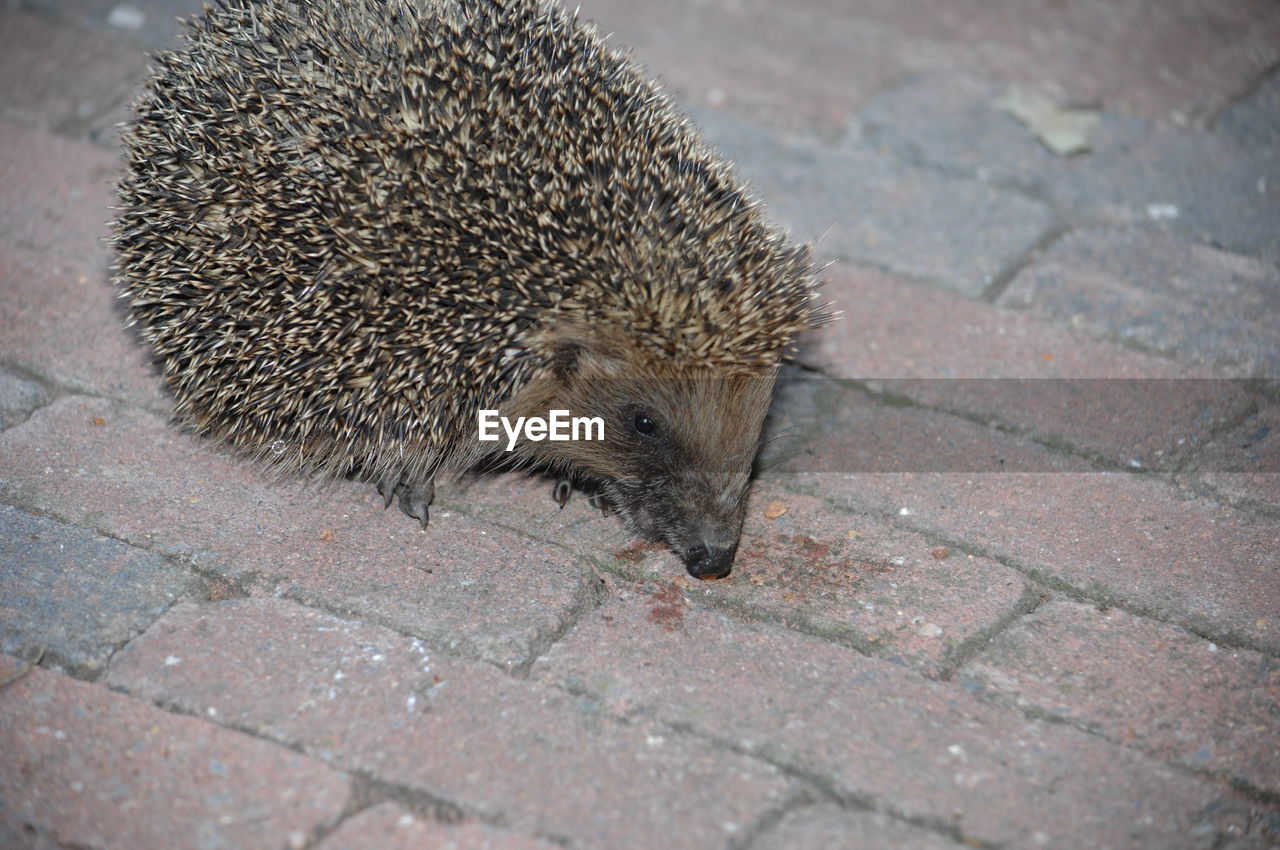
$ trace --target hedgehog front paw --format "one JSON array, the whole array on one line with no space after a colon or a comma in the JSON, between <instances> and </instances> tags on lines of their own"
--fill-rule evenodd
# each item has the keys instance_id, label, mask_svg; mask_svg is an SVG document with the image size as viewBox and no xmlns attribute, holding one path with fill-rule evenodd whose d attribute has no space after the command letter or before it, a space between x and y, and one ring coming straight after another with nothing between
<instances>
[{"instance_id":1,"label":"hedgehog front paw","mask_svg":"<svg viewBox=\"0 0 1280 850\"><path fill-rule=\"evenodd\" d=\"M377 490L384 499L384 509L390 506L393 499L398 499L399 508L407 515L418 520L424 530L428 527L429 517L429 507L434 497L434 480L429 478L424 482L411 483L401 478L399 473L383 475L376 485Z\"/></svg>"},{"instance_id":2,"label":"hedgehog front paw","mask_svg":"<svg viewBox=\"0 0 1280 850\"><path fill-rule=\"evenodd\" d=\"M570 500L574 487L573 480L569 478L559 478L553 486L552 497L562 510ZM608 516L612 513L611 508L607 500L599 489L593 486L588 486L585 490L589 504L601 512L603 516Z\"/></svg>"}]
</instances>

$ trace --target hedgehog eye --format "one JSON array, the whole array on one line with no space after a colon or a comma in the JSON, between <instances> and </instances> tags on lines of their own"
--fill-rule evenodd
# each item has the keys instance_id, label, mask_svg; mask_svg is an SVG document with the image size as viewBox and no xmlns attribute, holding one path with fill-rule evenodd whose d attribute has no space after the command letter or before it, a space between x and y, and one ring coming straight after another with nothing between
<instances>
[{"instance_id":1,"label":"hedgehog eye","mask_svg":"<svg viewBox=\"0 0 1280 850\"><path fill-rule=\"evenodd\" d=\"M649 416L643 413L639 413L634 416L633 426L637 433L646 436L653 436L656 431L656 424Z\"/></svg>"}]
</instances>

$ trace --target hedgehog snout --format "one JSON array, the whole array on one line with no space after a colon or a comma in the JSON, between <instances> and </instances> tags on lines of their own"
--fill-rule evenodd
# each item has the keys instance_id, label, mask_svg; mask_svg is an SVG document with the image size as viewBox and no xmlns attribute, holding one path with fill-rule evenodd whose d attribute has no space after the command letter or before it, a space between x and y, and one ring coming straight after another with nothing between
<instances>
[{"instance_id":1,"label":"hedgehog snout","mask_svg":"<svg viewBox=\"0 0 1280 850\"><path fill-rule=\"evenodd\" d=\"M730 573L737 550L742 522L741 514L736 511L727 516L716 517L705 511L679 545L671 547L684 563L689 574L701 580L711 580L725 577Z\"/></svg>"},{"instance_id":2,"label":"hedgehog snout","mask_svg":"<svg viewBox=\"0 0 1280 850\"><path fill-rule=\"evenodd\" d=\"M731 570L737 547L736 542L728 548L712 546L705 543L699 543L685 550L680 554L690 575L702 580L718 579L728 575Z\"/></svg>"}]
</instances>

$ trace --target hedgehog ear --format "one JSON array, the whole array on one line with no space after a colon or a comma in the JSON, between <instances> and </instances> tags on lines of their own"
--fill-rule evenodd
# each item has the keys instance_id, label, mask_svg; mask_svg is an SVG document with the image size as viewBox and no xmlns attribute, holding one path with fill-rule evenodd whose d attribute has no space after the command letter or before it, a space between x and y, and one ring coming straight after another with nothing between
<instances>
[{"instance_id":1,"label":"hedgehog ear","mask_svg":"<svg viewBox=\"0 0 1280 850\"><path fill-rule=\"evenodd\" d=\"M557 379L566 383L578 370L579 362L583 349L579 342L565 341L557 344L553 349L550 360L552 369Z\"/></svg>"},{"instance_id":2,"label":"hedgehog ear","mask_svg":"<svg viewBox=\"0 0 1280 850\"><path fill-rule=\"evenodd\" d=\"M559 326L552 330L547 349L549 353L548 360L553 374L558 381L565 382L585 371L596 376L615 374L625 370L627 358L618 341L605 331L576 326Z\"/></svg>"}]
</instances>

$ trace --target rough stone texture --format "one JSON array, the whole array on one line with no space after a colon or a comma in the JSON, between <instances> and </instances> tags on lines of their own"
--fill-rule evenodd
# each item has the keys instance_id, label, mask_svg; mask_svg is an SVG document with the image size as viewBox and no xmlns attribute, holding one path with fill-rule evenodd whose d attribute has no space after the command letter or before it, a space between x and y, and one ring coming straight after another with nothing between
<instances>
[{"instance_id":1,"label":"rough stone texture","mask_svg":"<svg viewBox=\"0 0 1280 850\"><path fill-rule=\"evenodd\" d=\"M138 850L232 848L275 850L290 844L295 834L303 841L338 818L350 794L349 778L314 760L269 743L194 718L174 716L145 703L44 670L34 669L0 689L0 821L8 832L34 838L32 847L47 839L60 847L126 847Z\"/></svg>"},{"instance_id":2,"label":"rough stone texture","mask_svg":"<svg viewBox=\"0 0 1280 850\"><path fill-rule=\"evenodd\" d=\"M49 395L39 384L22 378L0 367L0 431L24 421L31 412L49 402Z\"/></svg>"},{"instance_id":3,"label":"rough stone texture","mask_svg":"<svg viewBox=\"0 0 1280 850\"><path fill-rule=\"evenodd\" d=\"M1273 264L1160 235L1129 229L1084 229L1069 233L1018 274L998 302L1003 306L1027 310L1105 336L1215 368L1249 376L1280 377L1280 328L1274 318L1280 315L1280 269Z\"/></svg>"},{"instance_id":4,"label":"rough stone texture","mask_svg":"<svg viewBox=\"0 0 1280 850\"><path fill-rule=\"evenodd\" d=\"M269 483L249 463L220 453L146 413L98 399L67 396L0 436L1 494L82 525L91 525L152 550L175 555L250 592L283 594L369 617L506 666L521 665L540 642L561 630L574 611L592 598L591 583L565 551L442 511L434 512L429 534L398 512L385 511L372 486L341 482L325 486L301 482Z\"/></svg>"},{"instance_id":5,"label":"rough stone texture","mask_svg":"<svg viewBox=\"0 0 1280 850\"><path fill-rule=\"evenodd\" d=\"M1226 136L1105 112L1090 138L1091 153L1067 158L1052 155L1024 128L995 105L1004 88L991 81L943 73L914 80L867 105L847 146L852 150L889 148L914 161L1002 184L1014 184L1050 200L1069 213L1072 220L1138 225L1174 233L1226 250L1256 256L1273 263L1280 259L1280 236L1272 225L1280 214L1280 148L1248 146Z\"/></svg>"},{"instance_id":6,"label":"rough stone texture","mask_svg":"<svg viewBox=\"0 0 1280 850\"><path fill-rule=\"evenodd\" d=\"M43 652L47 662L88 674L101 668L115 648L144 629L177 599L201 592L203 583L158 556L88 532L0 504L0 651L31 659Z\"/></svg>"},{"instance_id":7,"label":"rough stone texture","mask_svg":"<svg viewBox=\"0 0 1280 850\"><path fill-rule=\"evenodd\" d=\"M1280 789L1280 751L1275 746L1277 697L1280 693L1280 661L1248 650L1221 647L1180 628L1138 618L1121 611L1064 601L1045 604L998 636L980 657L957 674L958 681L978 681L991 696L1021 706L1030 706L1160 758L1220 773L1273 793Z\"/></svg>"},{"instance_id":8,"label":"rough stone texture","mask_svg":"<svg viewBox=\"0 0 1280 850\"><path fill-rule=\"evenodd\" d=\"M368 809L349 819L316 846L316 850L554 850L556 844L496 827L478 823L446 824L425 819L408 812L393 804L387 803Z\"/></svg>"},{"instance_id":9,"label":"rough stone texture","mask_svg":"<svg viewBox=\"0 0 1280 850\"><path fill-rule=\"evenodd\" d=\"M663 597L628 593L601 607L533 666L535 680L556 683L600 701L606 710L639 720L651 717L682 726L819 777L837 791L886 811L953 827L964 840L1023 845L1067 843L1084 834L1097 846L1210 846L1218 827L1212 821L1235 809L1220 789L1070 727L1027 720L1012 711L988 705L950 685L922 680L902 667L777 628L736 623L715 612L690 607L673 618ZM1185 838L1195 828L1205 837L1193 843ZM830 723L840 717L840 734L832 735Z\"/></svg>"},{"instance_id":10,"label":"rough stone texture","mask_svg":"<svg viewBox=\"0 0 1280 850\"><path fill-rule=\"evenodd\" d=\"M847 811L829 803L799 809L789 813L752 845L753 850L959 850L964 846L943 835L898 821L880 813L867 811Z\"/></svg>"},{"instance_id":11,"label":"rough stone texture","mask_svg":"<svg viewBox=\"0 0 1280 850\"><path fill-rule=\"evenodd\" d=\"M659 846L699 848L721 844L751 823L759 812L779 804L791 784L768 764L718 749L651 723L623 724L602 714L599 706L555 689L505 676L489 665L428 655L424 647L380 627L342 621L281 600L262 599L177 608L114 659L108 681L137 695L182 707L299 747L354 770L366 771L489 818L501 816L517 830L568 838L588 846ZM503 734L493 734L493 723L502 723Z\"/></svg>"},{"instance_id":12,"label":"rough stone texture","mask_svg":"<svg viewBox=\"0 0 1280 850\"><path fill-rule=\"evenodd\" d=\"M740 172L768 203L769 215L801 239L815 240L818 254L862 262L976 297L1007 267L1019 260L1043 235L1053 219L1048 208L1031 197L1004 191L971 179L924 172L876 152L858 149L838 150L741 123L722 114L697 112L695 116L712 143L736 160Z\"/></svg>"},{"instance_id":13,"label":"rough stone texture","mask_svg":"<svg viewBox=\"0 0 1280 850\"><path fill-rule=\"evenodd\" d=\"M904 525L963 541L998 558L1009 559L1045 581L1060 582L1099 601L1117 603L1164 617L1201 633L1215 634L1274 653L1280 650L1280 572L1277 568L1280 532L1275 522L1179 491L1154 478L1112 473L937 474L813 475L807 485L821 489L826 497L851 509L895 513Z\"/></svg>"}]
</instances>

